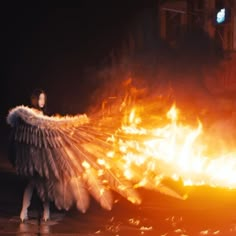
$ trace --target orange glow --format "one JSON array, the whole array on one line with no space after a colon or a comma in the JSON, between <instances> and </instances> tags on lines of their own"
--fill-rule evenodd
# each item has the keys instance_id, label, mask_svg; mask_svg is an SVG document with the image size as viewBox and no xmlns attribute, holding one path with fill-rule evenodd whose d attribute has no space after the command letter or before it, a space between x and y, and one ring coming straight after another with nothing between
<instances>
[{"instance_id":1,"label":"orange glow","mask_svg":"<svg viewBox=\"0 0 236 236\"><path fill-rule=\"evenodd\" d=\"M160 186L161 180L165 177L170 177L174 180L182 179L184 185L206 185L222 187L236 188L236 160L234 152L225 153L225 155L213 156L209 150L214 150L216 147L211 143L204 143L204 132L202 123L199 121L197 127L192 127L189 125L178 122L178 110L174 104L166 114L169 122L161 127L154 127L150 128L150 124L145 124L141 117L138 117L135 108L132 109L128 117L128 121L117 131L118 135L114 135L108 139L113 143L114 150L107 152L107 156L115 161L122 160L125 168L123 173L127 179L135 182L137 187L142 186L153 189ZM121 138L125 136L130 138ZM148 125L149 128L144 128Z\"/></svg>"}]
</instances>

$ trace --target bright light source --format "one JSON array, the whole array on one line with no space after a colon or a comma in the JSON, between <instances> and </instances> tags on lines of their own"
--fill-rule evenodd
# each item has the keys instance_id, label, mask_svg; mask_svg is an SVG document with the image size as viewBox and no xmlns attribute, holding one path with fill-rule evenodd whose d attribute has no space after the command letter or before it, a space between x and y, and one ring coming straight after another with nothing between
<instances>
[{"instance_id":1,"label":"bright light source","mask_svg":"<svg viewBox=\"0 0 236 236\"><path fill-rule=\"evenodd\" d=\"M225 22L226 18L226 9L225 8L221 8L223 9L219 9L221 10L217 12L217 15L216 20L218 24L220 24L224 22Z\"/></svg>"}]
</instances>

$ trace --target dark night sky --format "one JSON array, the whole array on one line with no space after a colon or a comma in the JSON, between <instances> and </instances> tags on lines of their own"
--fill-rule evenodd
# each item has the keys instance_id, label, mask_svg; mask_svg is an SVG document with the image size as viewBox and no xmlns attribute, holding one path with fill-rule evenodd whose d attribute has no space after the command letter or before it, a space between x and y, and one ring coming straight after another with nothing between
<instances>
[{"instance_id":1,"label":"dark night sky","mask_svg":"<svg viewBox=\"0 0 236 236\"><path fill-rule=\"evenodd\" d=\"M47 91L49 99L49 105L51 105L53 112L62 112L62 103L68 103L68 109L70 113L69 104L75 101L78 103L78 112L82 111L85 107L79 103L90 96L92 87L83 75L84 68L91 66L97 66L109 53L113 47L119 47L123 37L126 33L130 22L134 17L145 9L144 1L130 1L129 4L118 0L115 5L109 1L99 1L99 3L73 8L59 8L41 7L33 8L5 6L2 10L1 16L2 46L1 55L3 60L1 77L2 83L1 108L3 116L10 107L20 104L27 104L31 92L34 88L41 87ZM155 6L154 1L148 7Z\"/></svg>"}]
</instances>

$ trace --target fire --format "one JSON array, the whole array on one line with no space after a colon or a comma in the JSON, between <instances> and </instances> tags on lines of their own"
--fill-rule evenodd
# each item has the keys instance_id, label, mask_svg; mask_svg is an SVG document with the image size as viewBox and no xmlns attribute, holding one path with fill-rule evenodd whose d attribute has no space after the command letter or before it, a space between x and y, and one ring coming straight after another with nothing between
<instances>
[{"instance_id":1,"label":"fire","mask_svg":"<svg viewBox=\"0 0 236 236\"><path fill-rule=\"evenodd\" d=\"M174 180L182 179L184 185L207 185L221 187L236 188L236 159L233 152L217 156L213 156L209 150L214 149L214 144L204 142L204 132L202 123L198 120L198 125L194 127L182 123L178 121L179 112L174 104L167 113L166 116L168 123L160 127L154 127L150 128L137 114L135 108L132 109L128 117L128 122L125 122L117 132L118 135L114 135L108 140L113 144L114 150L107 152L107 157L122 161L125 168L124 173L125 177L129 180L133 180L139 186L143 186L153 188L160 185L161 181L164 177L170 177Z\"/></svg>"},{"instance_id":2,"label":"fire","mask_svg":"<svg viewBox=\"0 0 236 236\"><path fill-rule=\"evenodd\" d=\"M176 104L174 104L167 113L167 117L173 121L176 121L178 117L178 111L175 105Z\"/></svg>"}]
</instances>

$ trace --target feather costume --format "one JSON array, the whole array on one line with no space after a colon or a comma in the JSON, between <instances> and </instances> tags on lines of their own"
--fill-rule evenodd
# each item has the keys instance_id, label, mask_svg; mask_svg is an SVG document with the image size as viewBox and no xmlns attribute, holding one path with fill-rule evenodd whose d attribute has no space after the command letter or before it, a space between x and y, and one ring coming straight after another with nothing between
<instances>
[{"instance_id":1,"label":"feather costume","mask_svg":"<svg viewBox=\"0 0 236 236\"><path fill-rule=\"evenodd\" d=\"M19 106L11 109L7 117L7 123L12 127L11 144L11 151L10 158L16 169L18 175L29 177L34 179L38 193L43 202L46 198L54 202L59 209L69 209L74 203L80 211L85 212L89 206L89 195L92 195L100 204L103 208L111 210L113 202L111 190L116 191L133 203L139 204L141 201L139 196L131 183L124 178L122 171L122 166L118 163L114 163L106 157L106 165L101 166L98 162L98 157L105 154L104 150L108 149L109 145L94 128L90 125L88 117L85 115L57 117L59 116L47 116L37 113L36 110L25 106ZM97 147L92 147L93 141L96 141Z\"/></svg>"}]
</instances>

